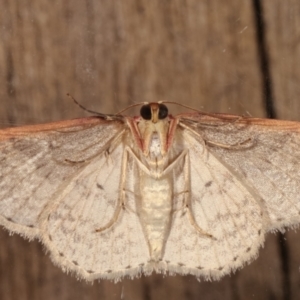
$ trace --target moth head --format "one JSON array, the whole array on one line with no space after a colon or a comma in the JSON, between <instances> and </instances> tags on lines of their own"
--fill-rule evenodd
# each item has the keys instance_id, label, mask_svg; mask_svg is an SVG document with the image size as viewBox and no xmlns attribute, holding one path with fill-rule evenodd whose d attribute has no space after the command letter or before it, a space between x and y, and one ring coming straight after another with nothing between
<instances>
[{"instance_id":1,"label":"moth head","mask_svg":"<svg viewBox=\"0 0 300 300\"><path fill-rule=\"evenodd\" d=\"M159 146L161 155L165 154L167 150L167 143L169 128L168 107L164 104L160 102L156 103L148 103L143 105L140 110L140 115L141 117L137 125L139 131L138 135L140 139L141 146L140 147L146 157L149 155L150 147L152 150L154 143L157 147L157 141L159 141Z\"/></svg>"},{"instance_id":2,"label":"moth head","mask_svg":"<svg viewBox=\"0 0 300 300\"><path fill-rule=\"evenodd\" d=\"M157 120L162 120L166 118L168 115L168 110L167 106L161 103L148 103L150 104L146 104L141 107L140 112L141 117L145 120L150 120L154 123L156 123L159 121Z\"/></svg>"}]
</instances>

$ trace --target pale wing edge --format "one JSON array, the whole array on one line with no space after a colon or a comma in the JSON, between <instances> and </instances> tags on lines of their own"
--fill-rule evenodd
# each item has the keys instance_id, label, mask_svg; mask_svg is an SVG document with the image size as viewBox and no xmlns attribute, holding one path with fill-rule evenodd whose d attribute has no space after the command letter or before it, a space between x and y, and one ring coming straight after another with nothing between
<instances>
[{"instance_id":1,"label":"pale wing edge","mask_svg":"<svg viewBox=\"0 0 300 300\"><path fill-rule=\"evenodd\" d=\"M3 229L7 230L10 234L11 235L15 233L20 235L24 238L27 239L32 240L39 237L40 231L40 230L41 229L28 226L21 225L9 220L3 216L1 214L0 217L0 227L1 225Z\"/></svg>"},{"instance_id":2,"label":"pale wing edge","mask_svg":"<svg viewBox=\"0 0 300 300\"><path fill-rule=\"evenodd\" d=\"M186 267L173 264L162 261L158 263L154 262L148 262L147 264L138 266L128 269L115 270L111 272L102 273L100 272L91 274L84 270L78 267L75 267L73 263L65 260L60 257L58 253L50 252L51 259L55 265L61 268L64 272L73 274L78 278L90 282L96 280L109 280L116 283L126 278L134 279L143 276L149 276L154 272L158 274L173 276L178 275L182 275L184 276L191 275L196 277L198 281L206 281L219 280L226 275L233 273L254 261L259 255L259 250L264 242L264 237L260 242L259 248L247 253L243 258L242 262L237 266L229 266L221 270L215 269L202 269Z\"/></svg>"}]
</instances>

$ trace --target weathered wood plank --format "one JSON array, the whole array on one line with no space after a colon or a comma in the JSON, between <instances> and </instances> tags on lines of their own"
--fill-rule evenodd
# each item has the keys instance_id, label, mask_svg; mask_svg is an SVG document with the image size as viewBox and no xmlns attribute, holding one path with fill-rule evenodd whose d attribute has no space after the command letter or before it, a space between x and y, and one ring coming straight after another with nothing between
<instances>
[{"instance_id":1,"label":"weathered wood plank","mask_svg":"<svg viewBox=\"0 0 300 300\"><path fill-rule=\"evenodd\" d=\"M299 45L300 31L300 21L299 17L300 11L300 5L299 1L289 0L284 2L276 1L271 2L267 1L262 1L265 16L267 44L267 47L270 59L270 63L272 86L274 93L274 102L280 118L298 120L300 120L300 105L299 96L300 90L299 86L300 70L300 49Z\"/></svg>"}]
</instances>

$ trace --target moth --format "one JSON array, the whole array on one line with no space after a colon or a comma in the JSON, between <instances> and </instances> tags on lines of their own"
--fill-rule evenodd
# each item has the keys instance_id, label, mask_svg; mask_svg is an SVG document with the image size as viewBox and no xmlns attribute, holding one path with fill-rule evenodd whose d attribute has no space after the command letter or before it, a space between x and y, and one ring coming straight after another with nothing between
<instances>
[{"instance_id":1,"label":"moth","mask_svg":"<svg viewBox=\"0 0 300 300\"><path fill-rule=\"evenodd\" d=\"M216 280L243 266L258 256L258 252L264 241L266 233L298 225L300 220L300 123L296 122L251 118L222 114L207 114L199 112L185 113L174 116L168 113L167 102L144 103L140 109L140 116L102 115L47 124L4 129L0 131L0 224L10 231L31 239L37 238L45 245L54 263L66 271L72 271L85 280L106 279L118 281L127 276L132 278L156 272L166 274L191 274L203 279Z\"/></svg>"}]
</instances>

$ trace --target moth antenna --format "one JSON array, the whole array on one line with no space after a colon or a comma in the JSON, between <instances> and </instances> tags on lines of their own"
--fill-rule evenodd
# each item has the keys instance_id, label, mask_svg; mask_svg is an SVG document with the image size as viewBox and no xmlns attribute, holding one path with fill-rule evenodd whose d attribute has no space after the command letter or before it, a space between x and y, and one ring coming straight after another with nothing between
<instances>
[{"instance_id":1,"label":"moth antenna","mask_svg":"<svg viewBox=\"0 0 300 300\"><path fill-rule=\"evenodd\" d=\"M102 116L103 114L97 112L92 110L90 110L85 107L78 102L73 96L68 93L67 92L67 96L71 98L75 104L85 111L87 111L87 112L95 114L100 115Z\"/></svg>"},{"instance_id":2,"label":"moth antenna","mask_svg":"<svg viewBox=\"0 0 300 300\"><path fill-rule=\"evenodd\" d=\"M96 115L102 117L106 119L110 119L115 117L115 115L109 114L104 114L88 109L79 103L73 96L68 93L67 92L67 96L71 98L75 104L79 106L83 110Z\"/></svg>"},{"instance_id":3,"label":"moth antenna","mask_svg":"<svg viewBox=\"0 0 300 300\"><path fill-rule=\"evenodd\" d=\"M167 101L161 100L162 101L158 101L157 103L162 104L162 103L171 104L177 105L194 111L202 113L201 111L191 107L175 102L171 101ZM133 108L133 107L145 105L150 103L148 102L138 102L140 103L133 104L127 107L116 114L116 115L120 115L121 114L129 109Z\"/></svg>"},{"instance_id":4,"label":"moth antenna","mask_svg":"<svg viewBox=\"0 0 300 300\"><path fill-rule=\"evenodd\" d=\"M182 107L185 108L201 113L203 113L202 111L186 105L172 101L167 101L161 100L163 101L158 101L158 103L163 103L177 105Z\"/></svg>"},{"instance_id":5,"label":"moth antenna","mask_svg":"<svg viewBox=\"0 0 300 300\"><path fill-rule=\"evenodd\" d=\"M150 102L138 102L140 103L133 104L120 111L117 113L116 114L116 115L120 115L124 112L134 107L139 106L145 105L149 103Z\"/></svg>"},{"instance_id":6,"label":"moth antenna","mask_svg":"<svg viewBox=\"0 0 300 300\"><path fill-rule=\"evenodd\" d=\"M158 103L163 103L176 105L181 107L186 108L199 113L203 115L212 117L217 118L223 120L227 120L225 116L224 118L224 115L221 116L215 113L210 113L204 112L200 110L183 104L171 101L167 101L161 100L163 101L158 101Z\"/></svg>"}]
</instances>

